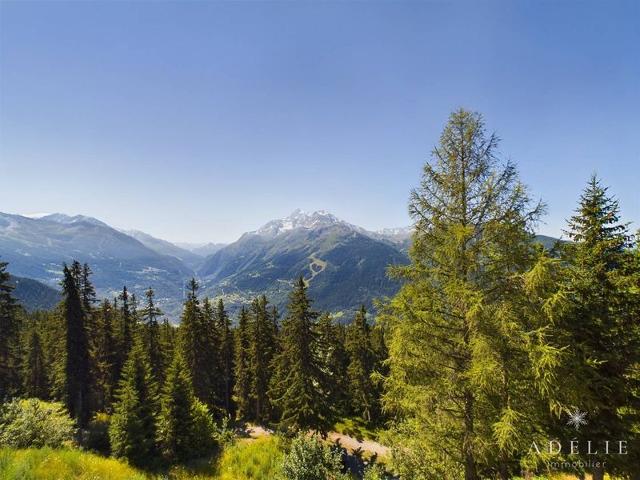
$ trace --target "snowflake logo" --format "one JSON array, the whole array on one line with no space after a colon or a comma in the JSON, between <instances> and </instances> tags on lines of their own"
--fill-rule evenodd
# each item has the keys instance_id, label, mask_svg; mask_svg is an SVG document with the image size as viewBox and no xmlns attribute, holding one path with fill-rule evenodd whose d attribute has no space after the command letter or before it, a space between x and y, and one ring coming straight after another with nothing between
<instances>
[{"instance_id":1,"label":"snowflake logo","mask_svg":"<svg viewBox=\"0 0 640 480\"><path fill-rule=\"evenodd\" d=\"M587 417L587 412L583 412L577 409L575 411L569 414L569 419L566 424L572 426L577 430L582 426L587 424L586 415Z\"/></svg>"}]
</instances>

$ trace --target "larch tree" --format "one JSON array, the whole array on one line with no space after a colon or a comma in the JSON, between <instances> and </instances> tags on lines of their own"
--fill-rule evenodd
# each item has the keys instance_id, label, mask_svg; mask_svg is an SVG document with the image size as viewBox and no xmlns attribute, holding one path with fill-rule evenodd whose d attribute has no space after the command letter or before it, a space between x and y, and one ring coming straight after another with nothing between
<instances>
[{"instance_id":1,"label":"larch tree","mask_svg":"<svg viewBox=\"0 0 640 480\"><path fill-rule=\"evenodd\" d=\"M394 274L404 281L400 291L383 309L384 323L388 326L389 373L385 381L385 406L398 416L395 441L401 447L394 450L407 478L431 478L476 480L488 474L508 475L515 441L518 436L520 413L528 410L518 402L525 401L521 386L536 376L527 355L511 355L514 351L520 352L530 332L520 317L514 279L533 265L532 229L542 210L542 205L531 202L513 164L500 162L496 156L498 140L495 135L486 135L482 116L460 109L451 115L430 161L424 165L420 187L412 192L408 209L415 226L410 253L411 265L394 268Z\"/></svg>"}]
</instances>

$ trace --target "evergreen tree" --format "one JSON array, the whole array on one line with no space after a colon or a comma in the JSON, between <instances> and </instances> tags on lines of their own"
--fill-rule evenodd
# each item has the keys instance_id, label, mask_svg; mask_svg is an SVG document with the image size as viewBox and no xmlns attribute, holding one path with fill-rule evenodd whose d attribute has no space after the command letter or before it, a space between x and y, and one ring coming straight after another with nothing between
<instances>
[{"instance_id":1,"label":"evergreen tree","mask_svg":"<svg viewBox=\"0 0 640 480\"><path fill-rule=\"evenodd\" d=\"M323 433L329 429L332 418L332 409L329 397L328 383L323 371L319 340L316 328L318 313L312 310L310 301L307 296L307 286L301 276L290 296L286 317L283 321L280 336L280 351L275 359L275 369L270 392L272 401L281 411L280 426L285 429L296 431L314 430Z\"/></svg>"},{"instance_id":2,"label":"evergreen tree","mask_svg":"<svg viewBox=\"0 0 640 480\"><path fill-rule=\"evenodd\" d=\"M155 304L154 298L155 294L151 287L145 293L147 301L145 308L141 311L142 321L142 334L143 344L149 358L152 373L157 382L162 383L164 379L165 368L163 354L161 349L159 319L164 314Z\"/></svg>"},{"instance_id":3,"label":"evergreen tree","mask_svg":"<svg viewBox=\"0 0 640 480\"><path fill-rule=\"evenodd\" d=\"M328 382L328 387L330 391L330 397L337 413L341 415L348 415L350 412L349 379L348 381L347 370L349 363L349 357L345 348L346 336L346 330L344 325L334 322L329 314L325 313L320 316L318 323L319 350L324 372Z\"/></svg>"},{"instance_id":4,"label":"evergreen tree","mask_svg":"<svg viewBox=\"0 0 640 480\"><path fill-rule=\"evenodd\" d=\"M104 300L98 312L94 314L93 330L91 340L91 347L90 351L92 360L92 383L94 387L94 406L96 410L101 411L107 410L110 408L113 395L117 381L117 348L114 336L113 319L113 310L112 306L108 300Z\"/></svg>"},{"instance_id":5,"label":"evergreen tree","mask_svg":"<svg viewBox=\"0 0 640 480\"><path fill-rule=\"evenodd\" d=\"M372 347L370 329L366 319L366 312L365 307L361 306L352 323L347 328L345 347L349 356L349 363L347 371L351 408L352 412L363 417L369 423L372 419L372 415L375 411L376 405L376 390L371 377L374 370L375 355Z\"/></svg>"},{"instance_id":6,"label":"evergreen tree","mask_svg":"<svg viewBox=\"0 0 640 480\"><path fill-rule=\"evenodd\" d=\"M250 398L251 376L249 357L249 348L250 344L249 333L249 316L245 307L242 307L239 314L238 325L235 331L235 356L234 369L235 375L234 394L234 398L236 406L236 416L240 419L246 419L251 414L250 409L251 403Z\"/></svg>"},{"instance_id":7,"label":"evergreen tree","mask_svg":"<svg viewBox=\"0 0 640 480\"><path fill-rule=\"evenodd\" d=\"M22 372L24 392L29 397L44 399L48 399L48 391L46 367L44 353L39 333L34 322L28 333L27 347L25 350L25 358L23 364L23 372Z\"/></svg>"},{"instance_id":8,"label":"evergreen tree","mask_svg":"<svg viewBox=\"0 0 640 480\"><path fill-rule=\"evenodd\" d=\"M163 356L163 365L167 366L171 364L176 350L176 328L165 318L160 326L160 343Z\"/></svg>"},{"instance_id":9,"label":"evergreen tree","mask_svg":"<svg viewBox=\"0 0 640 480\"><path fill-rule=\"evenodd\" d=\"M65 370L65 398L68 410L72 416L77 419L79 425L84 425L88 419L90 411L89 402L90 368L89 349L86 328L86 315L83 307L79 281L81 277L79 263L73 262L71 269L64 264L62 285L63 293L63 317L66 335Z\"/></svg>"},{"instance_id":10,"label":"evergreen tree","mask_svg":"<svg viewBox=\"0 0 640 480\"><path fill-rule=\"evenodd\" d=\"M193 383L193 387L196 397L206 403L211 404L214 393L211 385L209 372L211 356L208 351L208 346L214 332L206 331L205 320L208 326L213 322L213 318L205 319L199 300L197 296L198 286L196 280L192 279L189 283L189 289L183 309L179 331L179 352L187 366L188 373Z\"/></svg>"},{"instance_id":11,"label":"evergreen tree","mask_svg":"<svg viewBox=\"0 0 640 480\"><path fill-rule=\"evenodd\" d=\"M199 369L198 374L205 377L203 380L203 390L202 394L204 398L197 397L211 408L221 403L222 393L219 389L221 373L222 368L220 364L220 333L218 329L218 322L216 318L216 312L208 297L203 300L202 308L200 342L200 357L197 361Z\"/></svg>"},{"instance_id":12,"label":"evergreen tree","mask_svg":"<svg viewBox=\"0 0 640 480\"><path fill-rule=\"evenodd\" d=\"M88 264L86 262L82 267L79 285L83 308L88 317L89 316L94 304L97 302L95 289L90 279L90 277L93 273Z\"/></svg>"},{"instance_id":13,"label":"evergreen tree","mask_svg":"<svg viewBox=\"0 0 640 480\"><path fill-rule=\"evenodd\" d=\"M254 410L253 417L257 422L266 422L270 419L271 407L268 396L269 385L272 374L272 362L276 350L277 338L277 333L274 326L275 322L271 317L267 299L264 295L252 301L250 313L250 342L249 361L251 376L250 394Z\"/></svg>"},{"instance_id":14,"label":"evergreen tree","mask_svg":"<svg viewBox=\"0 0 640 480\"><path fill-rule=\"evenodd\" d=\"M534 263L531 228L543 208L539 205L532 205L512 163L501 165L495 155L498 141L494 134L487 137L481 115L460 110L452 114L433 153L433 161L425 164L420 188L412 192L409 211L415 222L410 266L394 268L395 275L405 280L401 290L385 309L385 322L389 325L388 338L390 371L385 383L385 402L401 420L395 431L395 441L403 447L397 451L407 460L405 471L438 478L474 480L499 471L502 478L508 477L514 451L528 448L518 443L536 424L530 425L531 386L546 378L545 361L558 352L543 345L530 345L545 340L538 326L522 317L520 303L526 303L522 277ZM546 351L543 360L528 354L527 350Z\"/></svg>"},{"instance_id":15,"label":"evergreen tree","mask_svg":"<svg viewBox=\"0 0 640 480\"><path fill-rule=\"evenodd\" d=\"M232 401L234 381L234 341L230 318L225 309L223 300L219 299L217 304L216 313L217 328L220 343L218 364L220 369L218 392L221 400L219 406L229 413L233 413L233 406Z\"/></svg>"},{"instance_id":16,"label":"evergreen tree","mask_svg":"<svg viewBox=\"0 0 640 480\"><path fill-rule=\"evenodd\" d=\"M13 287L9 282L10 276L6 270L7 262L0 262L0 401L6 396L15 394L19 389L19 384L20 380L17 371L18 360L17 355L17 346L19 335L20 327L17 314L18 307L16 301L12 295Z\"/></svg>"},{"instance_id":17,"label":"evergreen tree","mask_svg":"<svg viewBox=\"0 0 640 480\"><path fill-rule=\"evenodd\" d=\"M147 353L141 341L137 341L133 345L123 369L109 429L109 434L112 454L116 457L125 458L135 466L147 466L151 464L157 453L156 440L156 424L158 412L158 395L157 388Z\"/></svg>"},{"instance_id":18,"label":"evergreen tree","mask_svg":"<svg viewBox=\"0 0 640 480\"><path fill-rule=\"evenodd\" d=\"M640 299L637 280L640 272L633 256L633 237L629 234L627 225L621 222L618 202L608 195L607 190L594 174L581 197L577 213L570 219L568 234L573 243L566 245L563 259L569 266L564 295L569 301L569 308L559 325L559 333L556 338L560 345L569 346L564 367L566 377L579 379L571 389L564 388L563 393L574 393L568 400L574 407L588 412L589 422L580 429L580 437L599 444L611 439L625 439L632 445L639 435L633 430L633 415L640 407L640 393L631 379L640 359L640 340L638 318ZM604 465L614 473L620 473L626 468L617 457L603 456L602 448L599 455L588 455L582 451L582 459L594 463L599 460L601 467L595 467L592 472L593 480L602 480L604 476ZM565 432L566 438L574 438L576 431Z\"/></svg>"},{"instance_id":19,"label":"evergreen tree","mask_svg":"<svg viewBox=\"0 0 640 480\"><path fill-rule=\"evenodd\" d=\"M119 331L117 336L118 340L118 351L117 368L118 374L120 373L131 349L133 345L134 329L135 331L134 318L131 309L130 297L126 286L124 286L122 291L117 298L120 300L119 310L114 305L114 309L119 312L118 321L119 319Z\"/></svg>"},{"instance_id":20,"label":"evergreen tree","mask_svg":"<svg viewBox=\"0 0 640 480\"><path fill-rule=\"evenodd\" d=\"M158 437L164 458L174 461L183 461L193 456L197 448L196 442L195 405L195 397L187 365L179 352L175 357L168 371L161 398L161 410L158 425Z\"/></svg>"}]
</instances>

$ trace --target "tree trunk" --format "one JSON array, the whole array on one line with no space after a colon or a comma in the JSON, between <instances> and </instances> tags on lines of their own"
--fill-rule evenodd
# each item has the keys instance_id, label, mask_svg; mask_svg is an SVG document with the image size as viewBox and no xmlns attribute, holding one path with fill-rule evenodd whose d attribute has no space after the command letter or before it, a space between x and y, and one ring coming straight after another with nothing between
<instances>
[{"instance_id":1,"label":"tree trunk","mask_svg":"<svg viewBox=\"0 0 640 480\"><path fill-rule=\"evenodd\" d=\"M605 469L601 462L599 467L594 467L592 471L592 480L604 480Z\"/></svg>"}]
</instances>

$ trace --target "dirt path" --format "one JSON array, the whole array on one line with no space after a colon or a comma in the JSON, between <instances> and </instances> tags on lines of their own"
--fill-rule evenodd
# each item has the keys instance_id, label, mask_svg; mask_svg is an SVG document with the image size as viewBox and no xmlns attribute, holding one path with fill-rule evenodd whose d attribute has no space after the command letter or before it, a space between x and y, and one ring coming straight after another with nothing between
<instances>
[{"instance_id":1,"label":"dirt path","mask_svg":"<svg viewBox=\"0 0 640 480\"><path fill-rule=\"evenodd\" d=\"M339 441L341 446L348 450L350 452L360 449L377 455L381 457L388 455L390 451L389 448L377 442L370 440L359 441L359 440L350 436L336 432L330 432L328 435L329 440L333 442Z\"/></svg>"},{"instance_id":2,"label":"dirt path","mask_svg":"<svg viewBox=\"0 0 640 480\"><path fill-rule=\"evenodd\" d=\"M380 457L387 456L390 452L389 448L379 443L372 440L364 440L360 441L353 437L336 432L330 432L328 435L328 440L334 443L339 440L340 445L350 453L359 449L363 451L378 455ZM266 436L272 435L273 431L258 425L249 424L245 427L244 431L248 438L255 439Z\"/></svg>"}]
</instances>

